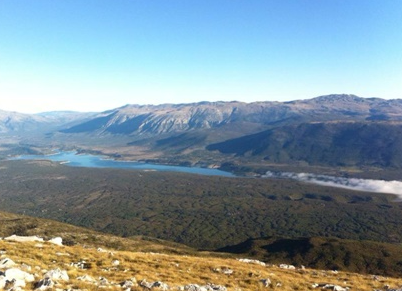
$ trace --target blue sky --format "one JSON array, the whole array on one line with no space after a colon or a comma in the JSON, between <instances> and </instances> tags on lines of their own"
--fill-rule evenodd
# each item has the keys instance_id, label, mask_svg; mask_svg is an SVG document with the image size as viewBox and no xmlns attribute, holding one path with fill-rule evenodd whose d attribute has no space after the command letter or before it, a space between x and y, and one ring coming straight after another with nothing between
<instances>
[{"instance_id":1,"label":"blue sky","mask_svg":"<svg viewBox=\"0 0 402 291\"><path fill-rule=\"evenodd\" d=\"M193 0L96 0L0 0L0 109L32 113L53 110L101 111L129 104L186 103L200 101L283 101L309 98L332 93L348 93L366 97L379 97L387 99L402 98L402 0L246 0Z\"/></svg>"}]
</instances>

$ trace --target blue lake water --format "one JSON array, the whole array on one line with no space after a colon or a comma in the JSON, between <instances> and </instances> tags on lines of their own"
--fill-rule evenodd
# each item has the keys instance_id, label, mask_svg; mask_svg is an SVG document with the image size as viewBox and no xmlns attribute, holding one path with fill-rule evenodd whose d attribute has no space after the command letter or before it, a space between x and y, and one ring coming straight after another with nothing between
<instances>
[{"instance_id":1,"label":"blue lake water","mask_svg":"<svg viewBox=\"0 0 402 291\"><path fill-rule=\"evenodd\" d=\"M12 160L41 160L45 159L57 162L63 162L70 166L81 167L104 168L134 169L143 170L167 171L174 172L180 172L216 176L235 177L234 174L216 169L193 167L174 166L153 164L130 161L119 161L110 159L106 156L102 156L85 154L78 154L75 152L59 152L55 154L46 156L32 155L25 155L12 158Z\"/></svg>"}]
</instances>

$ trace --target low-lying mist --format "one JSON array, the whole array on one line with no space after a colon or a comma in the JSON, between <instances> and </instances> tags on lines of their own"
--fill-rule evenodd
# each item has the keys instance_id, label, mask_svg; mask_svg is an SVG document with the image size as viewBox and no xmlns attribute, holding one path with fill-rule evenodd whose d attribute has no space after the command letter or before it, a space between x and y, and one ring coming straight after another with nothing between
<instances>
[{"instance_id":1,"label":"low-lying mist","mask_svg":"<svg viewBox=\"0 0 402 291\"><path fill-rule=\"evenodd\" d=\"M312 183L324 186L338 187L353 190L382 193L386 193L398 195L402 199L402 181L387 181L383 180L363 179L353 178L337 177L324 175L320 175L308 173L277 172L268 171L263 177L268 178L281 178L294 179L294 180Z\"/></svg>"}]
</instances>

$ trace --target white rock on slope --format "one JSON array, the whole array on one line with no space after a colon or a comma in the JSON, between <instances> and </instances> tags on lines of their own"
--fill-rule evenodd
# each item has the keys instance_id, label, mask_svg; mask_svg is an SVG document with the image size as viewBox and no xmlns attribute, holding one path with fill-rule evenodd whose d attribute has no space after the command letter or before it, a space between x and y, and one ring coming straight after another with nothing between
<instances>
[{"instance_id":1,"label":"white rock on slope","mask_svg":"<svg viewBox=\"0 0 402 291\"><path fill-rule=\"evenodd\" d=\"M57 245L62 246L63 246L63 242L62 244L63 241L61 237L56 237L51 239L47 242Z\"/></svg>"},{"instance_id":2,"label":"white rock on slope","mask_svg":"<svg viewBox=\"0 0 402 291\"><path fill-rule=\"evenodd\" d=\"M53 270L51 270L46 273L45 272L44 278L48 278L54 281L61 280L65 281L69 281L69 277L66 271L65 270L55 269Z\"/></svg>"},{"instance_id":3,"label":"white rock on slope","mask_svg":"<svg viewBox=\"0 0 402 291\"><path fill-rule=\"evenodd\" d=\"M4 240L20 242L44 242L43 238L40 238L36 236L21 236L14 235L4 238Z\"/></svg>"},{"instance_id":4,"label":"white rock on slope","mask_svg":"<svg viewBox=\"0 0 402 291\"><path fill-rule=\"evenodd\" d=\"M17 268L10 268L12 269L8 269L5 271L5 275L6 279L10 281L14 279L17 280L22 280L26 282L33 282L35 279L33 275L21 270Z\"/></svg>"},{"instance_id":5,"label":"white rock on slope","mask_svg":"<svg viewBox=\"0 0 402 291\"><path fill-rule=\"evenodd\" d=\"M0 261L0 269L10 268L16 265L15 262L8 258L5 258Z\"/></svg>"}]
</instances>

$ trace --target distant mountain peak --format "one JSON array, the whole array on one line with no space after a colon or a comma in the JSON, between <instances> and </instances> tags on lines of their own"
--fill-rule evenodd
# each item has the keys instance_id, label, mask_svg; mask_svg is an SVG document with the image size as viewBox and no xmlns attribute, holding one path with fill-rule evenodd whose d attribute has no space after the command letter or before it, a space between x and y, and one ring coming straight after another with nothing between
<instances>
[{"instance_id":1,"label":"distant mountain peak","mask_svg":"<svg viewBox=\"0 0 402 291\"><path fill-rule=\"evenodd\" d=\"M352 94L332 94L328 95L324 95L314 98L310 100L325 102L340 102L338 101L345 102L361 102L365 100L367 98L360 97L356 95Z\"/></svg>"}]
</instances>

